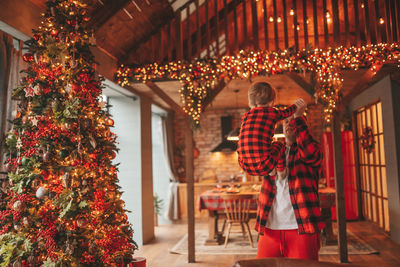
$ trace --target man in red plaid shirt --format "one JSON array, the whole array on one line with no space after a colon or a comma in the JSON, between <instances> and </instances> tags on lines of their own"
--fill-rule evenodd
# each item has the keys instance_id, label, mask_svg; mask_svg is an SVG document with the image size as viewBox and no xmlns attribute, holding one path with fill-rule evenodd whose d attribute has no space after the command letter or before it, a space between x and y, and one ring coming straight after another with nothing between
<instances>
[{"instance_id":1,"label":"man in red plaid shirt","mask_svg":"<svg viewBox=\"0 0 400 267\"><path fill-rule=\"evenodd\" d=\"M318 260L318 253L320 246L320 231L324 225L321 218L318 193L318 181L321 168L322 154L319 144L313 139L309 132L305 119L302 115L304 112L305 106L295 112L294 116L285 119L283 124L286 143L283 152L286 158L288 168L273 175L266 175L263 180L259 199L255 229L259 232L258 250L257 257L261 258L268 257L284 257L304 259Z\"/></svg>"}]
</instances>

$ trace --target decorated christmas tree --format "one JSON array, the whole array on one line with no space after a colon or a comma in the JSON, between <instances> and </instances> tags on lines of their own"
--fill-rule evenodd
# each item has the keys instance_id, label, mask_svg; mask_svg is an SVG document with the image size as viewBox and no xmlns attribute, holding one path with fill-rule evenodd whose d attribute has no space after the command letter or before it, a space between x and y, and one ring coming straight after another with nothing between
<instances>
[{"instance_id":1,"label":"decorated christmas tree","mask_svg":"<svg viewBox=\"0 0 400 267\"><path fill-rule=\"evenodd\" d=\"M18 108L16 117L12 122L12 130L7 134L6 144L8 148L6 164L10 183L3 183L1 192L0 231L0 266L91 266L122 266L131 260L133 252L137 247L132 238L133 232L126 215L117 176L117 167L112 161L117 153L116 136L109 130L114 124L101 98L101 79L95 72L94 59L89 49L94 42L93 33L86 27L90 19L85 4L78 0L49 0L40 27L34 31L33 39L27 42L30 51L23 55L23 59L29 64L19 87L13 91L13 98L17 103Z\"/></svg>"}]
</instances>

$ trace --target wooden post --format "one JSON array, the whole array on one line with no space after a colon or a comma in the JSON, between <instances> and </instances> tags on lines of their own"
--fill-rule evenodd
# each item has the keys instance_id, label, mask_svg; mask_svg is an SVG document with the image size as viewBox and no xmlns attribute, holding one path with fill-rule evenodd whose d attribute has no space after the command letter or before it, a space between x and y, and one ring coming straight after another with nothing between
<instances>
[{"instance_id":1,"label":"wooden post","mask_svg":"<svg viewBox=\"0 0 400 267\"><path fill-rule=\"evenodd\" d=\"M340 37L340 27L339 14L339 10L338 1L332 1L332 10L333 28L334 46L340 46L341 42Z\"/></svg>"},{"instance_id":2,"label":"wooden post","mask_svg":"<svg viewBox=\"0 0 400 267\"><path fill-rule=\"evenodd\" d=\"M187 58L185 59L190 60L191 60L192 54L192 41L191 28L190 11L190 4L189 4L186 9L187 13L186 12L187 16L186 18L187 26Z\"/></svg>"},{"instance_id":3,"label":"wooden post","mask_svg":"<svg viewBox=\"0 0 400 267\"><path fill-rule=\"evenodd\" d=\"M287 11L286 0L282 0L283 10L283 15L284 31L284 38L285 48L287 48L289 47L288 36L288 28L287 15Z\"/></svg>"},{"instance_id":4,"label":"wooden post","mask_svg":"<svg viewBox=\"0 0 400 267\"><path fill-rule=\"evenodd\" d=\"M153 196L153 183L152 160L152 140L151 105L152 103L150 98L142 96L140 102L140 113L141 151L141 164L142 174L141 178L142 206L142 221L143 243L147 243L153 239L154 239L154 219Z\"/></svg>"},{"instance_id":5,"label":"wooden post","mask_svg":"<svg viewBox=\"0 0 400 267\"><path fill-rule=\"evenodd\" d=\"M359 4L358 0L354 0L353 3L354 9L355 31L356 42L356 46L360 46L361 43L360 38L360 33L359 16Z\"/></svg>"},{"instance_id":6,"label":"wooden post","mask_svg":"<svg viewBox=\"0 0 400 267\"><path fill-rule=\"evenodd\" d=\"M201 43L202 39L200 23L199 10L199 0L197 0L195 1L196 9L196 30L197 28L196 37L196 45L197 43L196 50L196 54L200 59L201 49Z\"/></svg>"},{"instance_id":7,"label":"wooden post","mask_svg":"<svg viewBox=\"0 0 400 267\"><path fill-rule=\"evenodd\" d=\"M185 160L187 188L187 198L188 230L188 263L195 263L195 219L194 208L195 210L194 203L194 174L193 151L193 132L191 128L190 118L187 118L185 133Z\"/></svg>"},{"instance_id":8,"label":"wooden post","mask_svg":"<svg viewBox=\"0 0 400 267\"><path fill-rule=\"evenodd\" d=\"M173 22L170 22L169 24L168 22L167 29L167 51L168 61L172 61L172 37L171 39L172 35L172 29L171 24Z\"/></svg>"},{"instance_id":9,"label":"wooden post","mask_svg":"<svg viewBox=\"0 0 400 267\"><path fill-rule=\"evenodd\" d=\"M294 30L295 46L297 52L299 49L299 44L298 35L298 31L297 27L299 26L297 19L297 5L296 0L293 0L293 4L294 16L293 15Z\"/></svg>"},{"instance_id":10,"label":"wooden post","mask_svg":"<svg viewBox=\"0 0 400 267\"><path fill-rule=\"evenodd\" d=\"M231 54L231 48L229 42L229 38L228 21L227 11L228 7L227 4L227 0L223 0L223 12L224 20L225 36L226 54L229 55Z\"/></svg>"},{"instance_id":11,"label":"wooden post","mask_svg":"<svg viewBox=\"0 0 400 267\"><path fill-rule=\"evenodd\" d=\"M162 63L164 62L165 54L166 54L165 52L166 44L162 41L164 40L163 36L165 36L164 32L165 30L165 26L162 26L159 32L160 43L159 41L158 45L160 46L160 54L159 59L160 63Z\"/></svg>"},{"instance_id":12,"label":"wooden post","mask_svg":"<svg viewBox=\"0 0 400 267\"><path fill-rule=\"evenodd\" d=\"M352 122L353 142L353 148L356 156L355 157L356 175L356 183L357 199L358 215L358 219L363 219L362 206L361 183L360 174L360 168L358 168L359 164L359 156L360 154L357 137L359 133L358 134L357 123L357 119L355 115L352 115Z\"/></svg>"},{"instance_id":13,"label":"wooden post","mask_svg":"<svg viewBox=\"0 0 400 267\"><path fill-rule=\"evenodd\" d=\"M308 44L308 25L307 20L308 22L307 11L307 1L305 0L303 0L303 18L304 36L304 47L307 48Z\"/></svg>"},{"instance_id":14,"label":"wooden post","mask_svg":"<svg viewBox=\"0 0 400 267\"><path fill-rule=\"evenodd\" d=\"M237 51L238 47L238 30L237 13L237 1L240 1L238 0L233 0L234 2L233 17L234 15L234 48L235 52Z\"/></svg>"},{"instance_id":15,"label":"wooden post","mask_svg":"<svg viewBox=\"0 0 400 267\"><path fill-rule=\"evenodd\" d=\"M214 56L218 57L220 55L219 40L219 19L218 4L218 0L214 0L214 14L215 20L216 38L215 42L216 46L216 55Z\"/></svg>"},{"instance_id":16,"label":"wooden post","mask_svg":"<svg viewBox=\"0 0 400 267\"><path fill-rule=\"evenodd\" d=\"M254 48L255 50L259 50L259 42L258 23L257 8L257 4L256 0L252 0L251 2L252 16L252 27L253 35L252 33L254 40L253 39Z\"/></svg>"},{"instance_id":17,"label":"wooden post","mask_svg":"<svg viewBox=\"0 0 400 267\"><path fill-rule=\"evenodd\" d=\"M367 44L371 44L371 34L370 30L369 13L368 1L364 1L364 10L365 26L365 30L366 42Z\"/></svg>"},{"instance_id":18,"label":"wooden post","mask_svg":"<svg viewBox=\"0 0 400 267\"><path fill-rule=\"evenodd\" d=\"M329 30L327 20L326 14L327 10L327 5L326 0L323 0L323 14L324 30L324 47L328 47L329 45Z\"/></svg>"},{"instance_id":19,"label":"wooden post","mask_svg":"<svg viewBox=\"0 0 400 267\"><path fill-rule=\"evenodd\" d=\"M376 15L374 23L373 23L375 27L374 28L376 35L376 39L377 43L384 42L384 37L382 29L382 25L379 24L380 13L379 10L379 1L377 0L374 1L375 5L375 15ZM387 24L387 21L386 22Z\"/></svg>"},{"instance_id":20,"label":"wooden post","mask_svg":"<svg viewBox=\"0 0 400 267\"><path fill-rule=\"evenodd\" d=\"M181 17L182 15L180 10L179 12L178 10L176 19L177 19L176 25L177 43L176 47L177 53L176 53L178 61L183 59L183 47L182 28L182 21Z\"/></svg>"},{"instance_id":21,"label":"wooden post","mask_svg":"<svg viewBox=\"0 0 400 267\"><path fill-rule=\"evenodd\" d=\"M264 13L263 11L264 18L263 23L264 21L264 30L265 46L265 50L267 50L269 49L269 45L268 28L268 22L267 9L266 0L263 0L263 5Z\"/></svg>"},{"instance_id":22,"label":"wooden post","mask_svg":"<svg viewBox=\"0 0 400 267\"><path fill-rule=\"evenodd\" d=\"M319 46L319 41L318 24L317 7L317 0L313 0L313 14L314 32L314 46L317 47Z\"/></svg>"},{"instance_id":23,"label":"wooden post","mask_svg":"<svg viewBox=\"0 0 400 267\"><path fill-rule=\"evenodd\" d=\"M246 4L246 0L242 0L242 4L243 18L243 40L244 40L243 44L246 49L248 42L248 41L247 22L247 15Z\"/></svg>"},{"instance_id":24,"label":"wooden post","mask_svg":"<svg viewBox=\"0 0 400 267\"><path fill-rule=\"evenodd\" d=\"M393 41L392 36L392 30L391 32L392 26L392 21L390 7L390 0L385 0L384 8L385 12L386 20L385 18L387 42L390 43L394 42Z\"/></svg>"},{"instance_id":25,"label":"wooden post","mask_svg":"<svg viewBox=\"0 0 400 267\"><path fill-rule=\"evenodd\" d=\"M337 228L338 226L338 241L340 257L340 262L344 263L348 263L347 237L346 232L346 226L345 203L343 171L342 145L341 138L341 129L340 120L341 116L337 114L334 114L332 123L334 144L334 152L335 174L336 196Z\"/></svg>"},{"instance_id":26,"label":"wooden post","mask_svg":"<svg viewBox=\"0 0 400 267\"><path fill-rule=\"evenodd\" d=\"M398 31L400 26L397 22L396 16L399 16L399 12L397 9L399 8L398 4L399 5L396 1L397 0L391 0L390 4L391 14L392 33L392 39L395 43L399 39L398 35Z\"/></svg>"},{"instance_id":27,"label":"wooden post","mask_svg":"<svg viewBox=\"0 0 400 267\"><path fill-rule=\"evenodd\" d=\"M350 46L349 29L349 22L348 5L348 0L343 0L344 12L345 31L345 44L348 48ZM339 33L340 35L340 30Z\"/></svg>"},{"instance_id":28,"label":"wooden post","mask_svg":"<svg viewBox=\"0 0 400 267\"><path fill-rule=\"evenodd\" d=\"M274 27L275 43L275 49L278 50L279 48L278 30L277 19L277 7L276 0L273 0L274 20Z\"/></svg>"},{"instance_id":29,"label":"wooden post","mask_svg":"<svg viewBox=\"0 0 400 267\"><path fill-rule=\"evenodd\" d=\"M207 55L208 59L210 56L210 29L209 22L209 0L205 0L205 10L206 28L206 39Z\"/></svg>"}]
</instances>

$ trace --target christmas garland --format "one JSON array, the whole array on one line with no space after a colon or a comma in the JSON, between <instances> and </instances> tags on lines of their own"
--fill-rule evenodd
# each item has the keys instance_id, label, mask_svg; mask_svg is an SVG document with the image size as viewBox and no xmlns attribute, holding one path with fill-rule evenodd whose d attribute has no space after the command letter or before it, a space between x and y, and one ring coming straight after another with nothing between
<instances>
[{"instance_id":1,"label":"christmas garland","mask_svg":"<svg viewBox=\"0 0 400 267\"><path fill-rule=\"evenodd\" d=\"M115 78L118 84L122 86L128 86L133 82L143 82L160 79L173 79L181 81L182 86L180 92L184 112L191 117L195 124L199 124L200 116L203 109L203 102L206 96L211 93L218 79L223 79L227 82L232 79L248 79L254 76L267 76L291 71L298 72L311 71L315 92L314 97L324 103L324 118L328 124L331 120L333 112L341 98L341 89L343 80L340 76L340 69L348 69L371 68L375 73L380 65L388 61L399 62L400 58L400 46L398 42L392 44L381 44L358 47L353 46L348 48L343 47L322 49L304 49L300 51L289 50L273 52L269 51L240 51L237 55L191 61L191 62L180 61L163 64L155 63L138 67L133 67L121 65L117 71Z\"/></svg>"}]
</instances>

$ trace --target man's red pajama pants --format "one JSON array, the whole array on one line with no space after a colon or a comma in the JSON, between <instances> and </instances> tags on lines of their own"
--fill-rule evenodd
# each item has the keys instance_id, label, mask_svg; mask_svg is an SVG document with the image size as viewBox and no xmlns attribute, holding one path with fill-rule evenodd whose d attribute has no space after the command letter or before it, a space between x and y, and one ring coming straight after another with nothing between
<instances>
[{"instance_id":1,"label":"man's red pajama pants","mask_svg":"<svg viewBox=\"0 0 400 267\"><path fill-rule=\"evenodd\" d=\"M297 229L293 230L273 230L266 228L264 235L259 235L257 258L280 257L294 258L299 259L318 260L318 253L320 246L320 233L310 234L304 234L300 235Z\"/></svg>"}]
</instances>

